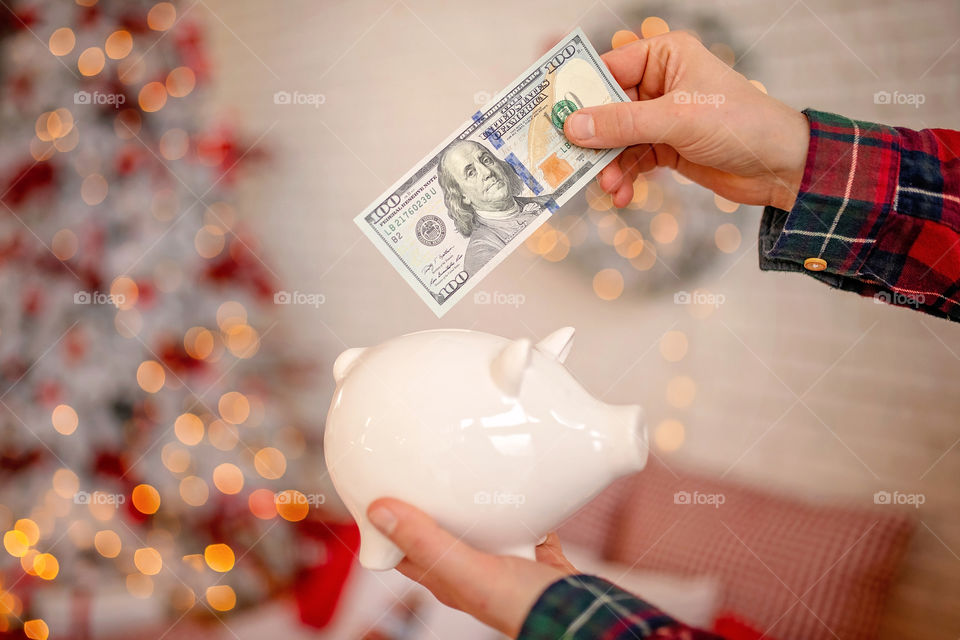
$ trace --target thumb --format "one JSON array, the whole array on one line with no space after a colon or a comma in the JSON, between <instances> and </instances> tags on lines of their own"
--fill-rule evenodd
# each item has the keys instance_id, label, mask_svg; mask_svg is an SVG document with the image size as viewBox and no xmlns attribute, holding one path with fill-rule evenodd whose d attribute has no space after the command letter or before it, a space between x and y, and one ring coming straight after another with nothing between
<instances>
[{"instance_id":1,"label":"thumb","mask_svg":"<svg viewBox=\"0 0 960 640\"><path fill-rule=\"evenodd\" d=\"M592 148L614 148L646 143L652 144L661 143L671 144L671 135L679 119L670 109L674 99L669 94L656 98L647 100L615 103L579 109L567 117L564 126L564 135L577 146Z\"/></svg>"},{"instance_id":2,"label":"thumb","mask_svg":"<svg viewBox=\"0 0 960 640\"><path fill-rule=\"evenodd\" d=\"M382 498L372 502L367 511L368 520L404 552L410 562L441 577L468 576L473 574L482 554L441 528L431 517L413 506L393 498Z\"/></svg>"}]
</instances>

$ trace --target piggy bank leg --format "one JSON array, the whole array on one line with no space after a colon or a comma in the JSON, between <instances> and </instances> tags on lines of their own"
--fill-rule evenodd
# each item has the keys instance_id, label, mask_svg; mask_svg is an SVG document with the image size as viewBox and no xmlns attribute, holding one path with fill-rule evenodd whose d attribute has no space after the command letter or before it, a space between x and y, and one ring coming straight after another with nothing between
<instances>
[{"instance_id":1,"label":"piggy bank leg","mask_svg":"<svg viewBox=\"0 0 960 640\"><path fill-rule=\"evenodd\" d=\"M359 561L363 567L371 570L382 571L394 568L404 557L404 553L365 518L358 522L361 539L359 554Z\"/></svg>"}]
</instances>

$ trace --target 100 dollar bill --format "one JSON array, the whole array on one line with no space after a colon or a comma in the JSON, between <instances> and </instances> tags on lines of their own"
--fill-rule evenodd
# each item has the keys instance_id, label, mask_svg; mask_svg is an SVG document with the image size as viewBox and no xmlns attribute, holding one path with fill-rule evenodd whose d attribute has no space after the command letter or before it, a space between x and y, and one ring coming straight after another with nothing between
<instances>
[{"instance_id":1,"label":"100 dollar bill","mask_svg":"<svg viewBox=\"0 0 960 640\"><path fill-rule=\"evenodd\" d=\"M579 27L556 45L506 89L492 99L355 219L356 223L439 318L623 150L591 150L572 145L562 133L563 121L574 109L629 100Z\"/></svg>"}]
</instances>

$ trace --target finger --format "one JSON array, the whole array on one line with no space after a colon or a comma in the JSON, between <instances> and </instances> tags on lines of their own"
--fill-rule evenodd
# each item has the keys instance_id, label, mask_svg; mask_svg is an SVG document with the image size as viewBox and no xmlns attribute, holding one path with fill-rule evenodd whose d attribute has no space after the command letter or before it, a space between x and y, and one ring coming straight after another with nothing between
<instances>
[{"instance_id":1,"label":"finger","mask_svg":"<svg viewBox=\"0 0 960 640\"><path fill-rule=\"evenodd\" d=\"M671 139L682 131L683 127L678 125L677 116L672 113L672 102L668 95L656 99L625 103L616 103L579 109L567 117L564 126L564 134L570 141L579 146L591 148L612 148L647 143L671 143Z\"/></svg>"},{"instance_id":2,"label":"finger","mask_svg":"<svg viewBox=\"0 0 960 640\"><path fill-rule=\"evenodd\" d=\"M392 498L382 498L370 504L367 514L370 522L400 548L411 562L437 575L439 579L481 580L479 566L485 556L472 548L437 525L432 518L413 506Z\"/></svg>"},{"instance_id":3,"label":"finger","mask_svg":"<svg viewBox=\"0 0 960 640\"><path fill-rule=\"evenodd\" d=\"M614 194L612 199L614 207L620 209L626 207L632 200L634 192L632 181L624 181Z\"/></svg>"},{"instance_id":4,"label":"finger","mask_svg":"<svg viewBox=\"0 0 960 640\"><path fill-rule=\"evenodd\" d=\"M657 159L654 153L651 145L644 144L627 148L619 157L619 163L622 171L628 180L635 181L638 175L654 169L657 165Z\"/></svg>"},{"instance_id":5,"label":"finger","mask_svg":"<svg viewBox=\"0 0 960 640\"><path fill-rule=\"evenodd\" d=\"M598 182L601 188L608 193L615 193L621 184L623 173L621 166L615 159L604 168L598 176Z\"/></svg>"},{"instance_id":6,"label":"finger","mask_svg":"<svg viewBox=\"0 0 960 640\"><path fill-rule=\"evenodd\" d=\"M563 554L561 544L558 536L555 532L551 532L543 543L537 546L535 550L537 561L549 564L563 571L575 574L579 572L566 558Z\"/></svg>"}]
</instances>

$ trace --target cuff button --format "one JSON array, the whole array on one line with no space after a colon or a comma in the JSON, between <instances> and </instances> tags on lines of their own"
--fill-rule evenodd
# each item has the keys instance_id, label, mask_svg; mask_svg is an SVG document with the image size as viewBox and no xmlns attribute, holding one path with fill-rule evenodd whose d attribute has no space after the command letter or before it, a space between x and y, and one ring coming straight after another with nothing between
<instances>
[{"instance_id":1,"label":"cuff button","mask_svg":"<svg viewBox=\"0 0 960 640\"><path fill-rule=\"evenodd\" d=\"M817 272L825 270L827 266L827 262L820 258L811 257L804 260L804 268L810 271L817 271Z\"/></svg>"}]
</instances>

